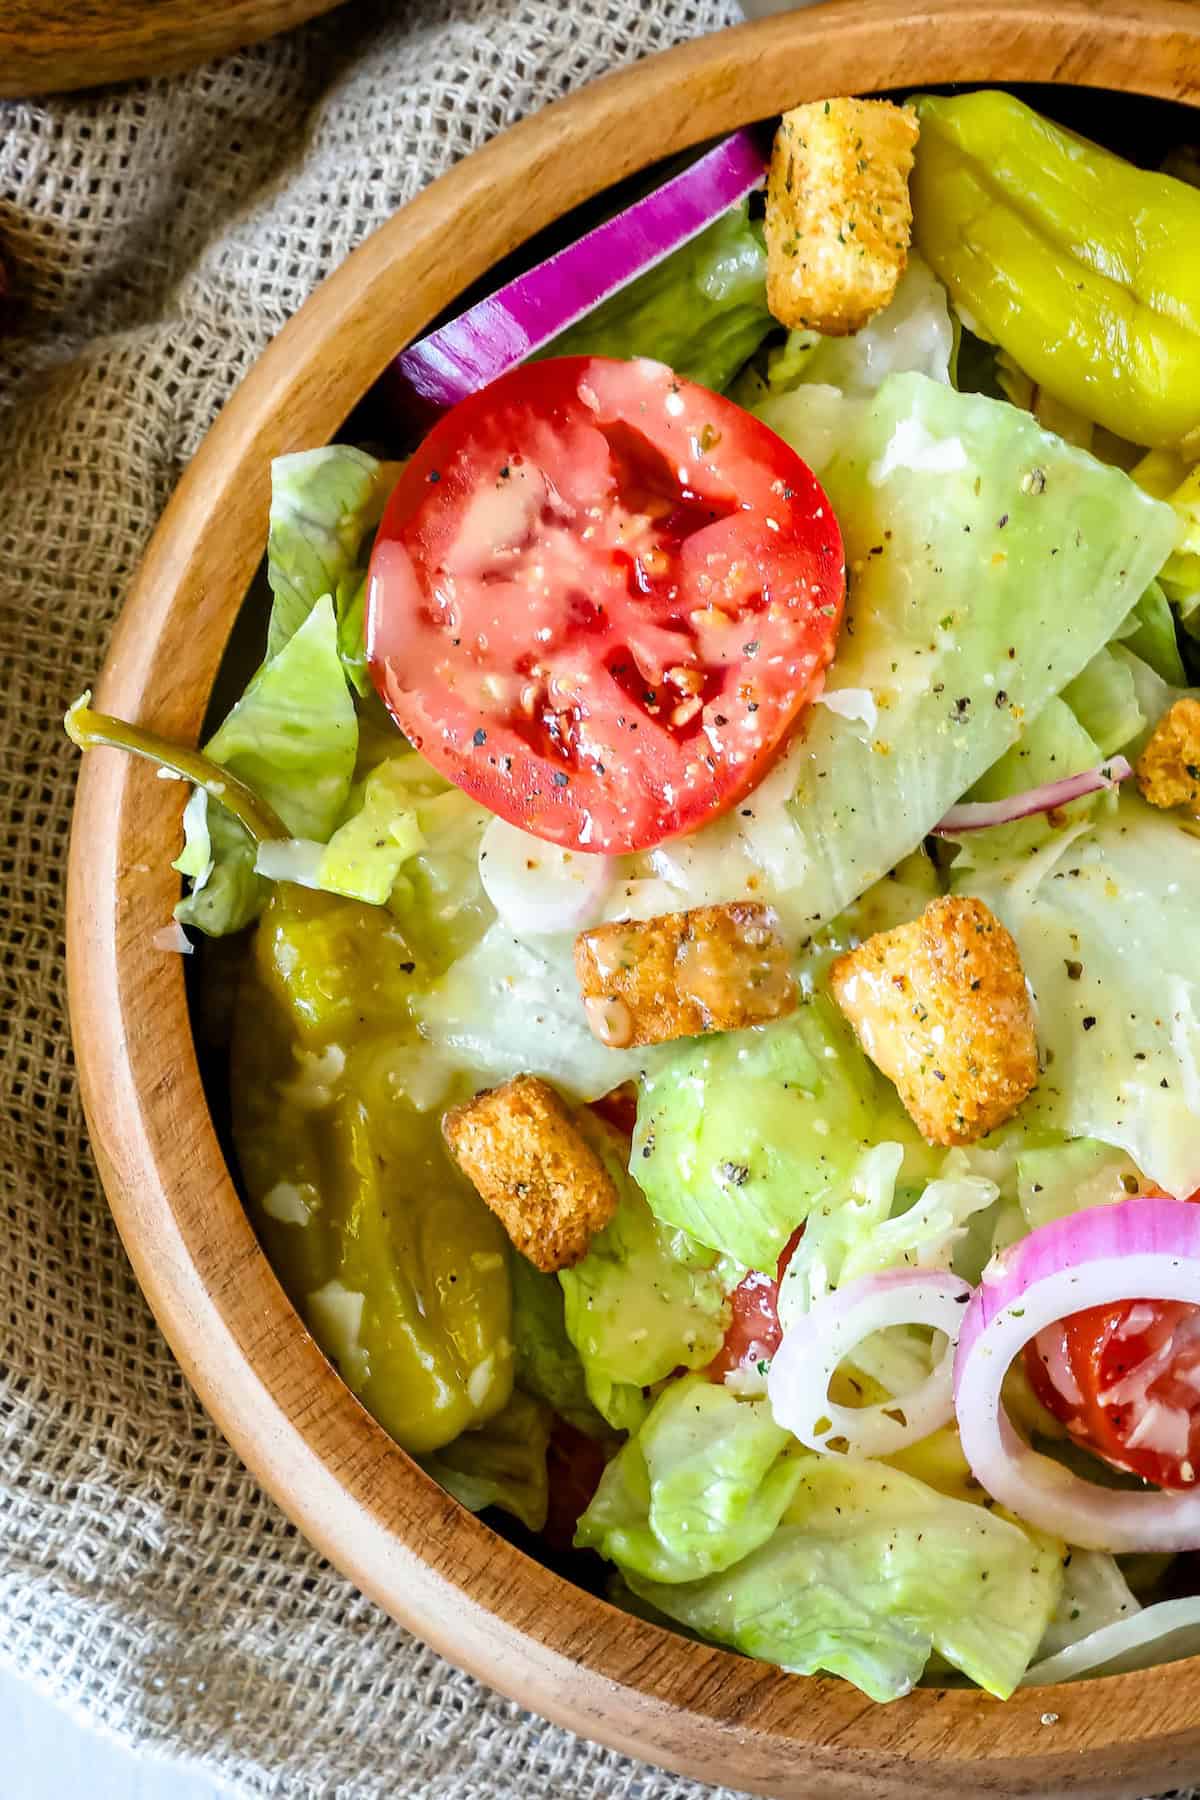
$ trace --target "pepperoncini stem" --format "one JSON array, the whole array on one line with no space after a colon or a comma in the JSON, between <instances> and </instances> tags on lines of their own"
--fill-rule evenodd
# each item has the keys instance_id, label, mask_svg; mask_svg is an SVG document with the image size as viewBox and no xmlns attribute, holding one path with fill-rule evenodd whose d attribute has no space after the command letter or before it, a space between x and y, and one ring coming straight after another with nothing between
<instances>
[{"instance_id":1,"label":"pepperoncini stem","mask_svg":"<svg viewBox=\"0 0 1200 1800\"><path fill-rule=\"evenodd\" d=\"M83 751L102 746L116 748L151 761L206 792L210 798L225 808L244 828L256 844L290 837L286 828L272 808L246 784L198 750L186 747L146 729L91 709L91 691L85 691L66 712L64 723L68 737Z\"/></svg>"}]
</instances>

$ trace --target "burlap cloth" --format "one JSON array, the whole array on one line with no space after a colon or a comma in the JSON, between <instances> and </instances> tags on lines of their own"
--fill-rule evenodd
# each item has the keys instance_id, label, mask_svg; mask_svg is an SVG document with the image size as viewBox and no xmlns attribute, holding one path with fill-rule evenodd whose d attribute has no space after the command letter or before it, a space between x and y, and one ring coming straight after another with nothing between
<instances>
[{"instance_id":1,"label":"burlap cloth","mask_svg":"<svg viewBox=\"0 0 1200 1800\"><path fill-rule=\"evenodd\" d=\"M14 291L0 334L0 821L0 1084L4 1218L0 1238L0 1663L51 1689L100 1728L194 1759L245 1794L302 1796L454 1796L456 1800L691 1800L729 1793L653 1772L533 1718L448 1666L363 1599L299 1537L214 1431L182 1379L133 1281L92 1169L66 1031L62 947L63 881L76 760L59 729L63 708L96 672L129 579L173 485L226 397L285 319L357 242L432 177L508 123L605 69L737 17L731 0L427 0L411 7L354 5L326 21L179 78L0 110L0 247Z\"/></svg>"}]
</instances>

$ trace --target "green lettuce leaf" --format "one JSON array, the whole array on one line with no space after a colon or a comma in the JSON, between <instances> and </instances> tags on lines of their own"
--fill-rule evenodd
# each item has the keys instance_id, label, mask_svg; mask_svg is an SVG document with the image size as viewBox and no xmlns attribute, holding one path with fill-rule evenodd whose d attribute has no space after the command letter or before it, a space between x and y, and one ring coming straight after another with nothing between
<instances>
[{"instance_id":1,"label":"green lettuce leaf","mask_svg":"<svg viewBox=\"0 0 1200 1800\"><path fill-rule=\"evenodd\" d=\"M1181 688L1187 685L1187 677L1179 648L1173 612L1160 584L1156 581L1151 583L1132 611L1118 635L1123 646L1147 665L1165 682Z\"/></svg>"},{"instance_id":2,"label":"green lettuce leaf","mask_svg":"<svg viewBox=\"0 0 1200 1800\"><path fill-rule=\"evenodd\" d=\"M1023 1145L1016 1155L1019 1205L1027 1228L1031 1231L1073 1213L1124 1200L1144 1187L1132 1159L1121 1149L1087 1137L1053 1143Z\"/></svg>"},{"instance_id":3,"label":"green lettuce leaf","mask_svg":"<svg viewBox=\"0 0 1200 1800\"><path fill-rule=\"evenodd\" d=\"M512 1255L514 1378L517 1387L547 1403L557 1414L591 1437L607 1436L607 1427L588 1397L584 1366L566 1331L563 1290L556 1275L541 1272L519 1254Z\"/></svg>"},{"instance_id":4,"label":"green lettuce leaf","mask_svg":"<svg viewBox=\"0 0 1200 1800\"><path fill-rule=\"evenodd\" d=\"M1095 744L1102 758L1120 750L1138 736L1145 723L1138 701L1133 677L1126 662L1106 647L1098 652L1063 692L1062 698Z\"/></svg>"},{"instance_id":5,"label":"green lettuce leaf","mask_svg":"<svg viewBox=\"0 0 1200 1800\"><path fill-rule=\"evenodd\" d=\"M353 703L340 668L333 604L327 597L317 603L281 651L260 668L243 695L204 748L210 759L231 771L271 805L290 832L300 837L327 839L345 808L354 772L358 735ZM201 889L180 902L175 916L215 937L240 929L258 915L267 893L266 883L254 873L255 849L245 830L218 807L208 815L212 871Z\"/></svg>"},{"instance_id":6,"label":"green lettuce leaf","mask_svg":"<svg viewBox=\"0 0 1200 1800\"><path fill-rule=\"evenodd\" d=\"M820 382L854 395L874 393L891 373L916 372L948 385L954 335L945 290L919 253L912 252L891 301L858 332L844 337L825 337L813 331L790 331L786 343L768 356L766 387L773 394L786 393L801 382Z\"/></svg>"},{"instance_id":7,"label":"green lettuce leaf","mask_svg":"<svg viewBox=\"0 0 1200 1800\"><path fill-rule=\"evenodd\" d=\"M1013 933L1036 1001L1044 1073L1018 1116L1028 1131L1098 1139L1127 1152L1137 1168L1171 1194L1188 1195L1200 1187L1200 981L1195 968L1196 896L1200 891L1200 840L1186 822L1151 808L1126 791L1117 809L1058 836L1032 858L955 873L954 887L982 898Z\"/></svg>"},{"instance_id":8,"label":"green lettuce leaf","mask_svg":"<svg viewBox=\"0 0 1200 1800\"><path fill-rule=\"evenodd\" d=\"M415 1010L426 1038L480 1081L498 1081L519 1073L537 1073L581 1099L596 1099L662 1059L660 1049L615 1050L600 1043L590 1031L579 997L571 933L518 941L504 924L496 922L417 1003Z\"/></svg>"},{"instance_id":9,"label":"green lettuce leaf","mask_svg":"<svg viewBox=\"0 0 1200 1800\"><path fill-rule=\"evenodd\" d=\"M676 373L719 392L723 390L775 326L766 302L766 257L761 225L750 220L747 200L723 214L696 237L627 285L552 342L544 356L591 355L621 358L650 357L668 364Z\"/></svg>"},{"instance_id":10,"label":"green lettuce leaf","mask_svg":"<svg viewBox=\"0 0 1200 1800\"><path fill-rule=\"evenodd\" d=\"M546 1522L548 1506L547 1450L552 1420L549 1408L525 1394L515 1390L506 1406L479 1429L465 1432L437 1453L422 1459L424 1468L463 1505L475 1513L496 1506L514 1516L533 1532L540 1532Z\"/></svg>"},{"instance_id":11,"label":"green lettuce leaf","mask_svg":"<svg viewBox=\"0 0 1200 1800\"><path fill-rule=\"evenodd\" d=\"M888 1138L912 1144L917 1137L895 1094L863 1053L849 1025L826 995L816 994L788 1018L756 1029L679 1042L642 1083L632 1163L656 1217L745 1265L773 1273L781 1250L796 1226L822 1205L837 1203L848 1194L861 1153Z\"/></svg>"},{"instance_id":12,"label":"green lettuce leaf","mask_svg":"<svg viewBox=\"0 0 1200 1800\"><path fill-rule=\"evenodd\" d=\"M383 464L355 447L337 444L276 458L273 463L268 545L268 581L274 598L268 629L267 658L273 658L288 643L320 598L337 596L344 583L348 587L347 600L338 606L339 620L354 602L362 577L351 581L367 532L378 522L398 472L395 464ZM359 609L359 637L351 642L355 657L361 649L361 613Z\"/></svg>"},{"instance_id":13,"label":"green lettuce leaf","mask_svg":"<svg viewBox=\"0 0 1200 1800\"><path fill-rule=\"evenodd\" d=\"M697 1376L668 1383L639 1429L607 1467L592 1502L580 1520L575 1544L596 1550L629 1574L654 1582L677 1583L694 1581L727 1569L767 1541L774 1532L800 1481L804 1465L788 1432L775 1424L767 1401L738 1401L729 1390Z\"/></svg>"},{"instance_id":14,"label":"green lettuce leaf","mask_svg":"<svg viewBox=\"0 0 1200 1800\"><path fill-rule=\"evenodd\" d=\"M803 454L824 484L844 531L850 582L846 622L821 705L813 707L805 733L740 809L676 844L668 843L652 854L655 870L693 904L738 898L752 881L797 935L830 918L900 861L1110 639L1160 566L1174 535L1174 517L1120 472L1069 446L1012 407L911 374L891 375L872 398L854 399L817 384L763 403L758 415Z\"/></svg>"},{"instance_id":15,"label":"green lettuce leaf","mask_svg":"<svg viewBox=\"0 0 1200 1800\"><path fill-rule=\"evenodd\" d=\"M988 802L1003 799L1041 785L1097 767L1102 759L1100 750L1065 699L1055 697L1024 730L1018 742L1000 758L966 794L970 802ZM1030 854L1061 830L1061 824L1041 814L1010 824L962 834L955 869L957 874L981 861L989 864L999 857L1014 860ZM1105 802L1102 795L1088 795L1059 810L1058 820L1072 824L1088 818Z\"/></svg>"},{"instance_id":16,"label":"green lettuce leaf","mask_svg":"<svg viewBox=\"0 0 1200 1800\"><path fill-rule=\"evenodd\" d=\"M727 1295L743 1273L681 1231L659 1223L625 1167L615 1135L583 1113L579 1118L617 1186L621 1202L610 1224L592 1240L587 1255L572 1268L560 1271L567 1334L583 1361L588 1394L594 1406L615 1429L633 1430L649 1408L644 1391L680 1368L696 1369L710 1362L722 1344L728 1321Z\"/></svg>"},{"instance_id":17,"label":"green lettuce leaf","mask_svg":"<svg viewBox=\"0 0 1200 1800\"><path fill-rule=\"evenodd\" d=\"M949 1498L911 1476L878 1462L803 1456L796 1490L773 1536L728 1569L691 1582L653 1581L622 1565L627 1582L645 1601L700 1635L796 1673L830 1672L845 1677L878 1702L899 1698L913 1688L932 1651L993 1694L1004 1698L1016 1688L1056 1608L1061 1582L1061 1546L1052 1540L1037 1540L1018 1526L978 1506Z\"/></svg>"}]
</instances>

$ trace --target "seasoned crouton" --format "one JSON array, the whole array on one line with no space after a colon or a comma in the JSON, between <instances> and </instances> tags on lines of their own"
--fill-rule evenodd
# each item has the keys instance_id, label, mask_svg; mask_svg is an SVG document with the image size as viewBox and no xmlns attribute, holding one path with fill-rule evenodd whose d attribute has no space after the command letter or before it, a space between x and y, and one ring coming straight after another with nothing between
<instances>
[{"instance_id":1,"label":"seasoned crouton","mask_svg":"<svg viewBox=\"0 0 1200 1800\"><path fill-rule=\"evenodd\" d=\"M784 325L835 336L853 334L890 301L906 264L912 221L908 182L919 128L913 111L888 102L844 98L801 105L784 114L775 139L767 191L765 226L768 257L767 292L770 311Z\"/></svg>"},{"instance_id":2,"label":"seasoned crouton","mask_svg":"<svg viewBox=\"0 0 1200 1800\"><path fill-rule=\"evenodd\" d=\"M617 1048L651 1044L712 1031L734 1030L782 1016L795 1008L796 990L788 953L773 909L757 902L700 907L643 921L608 923L580 933L575 942L575 967L591 1030L602 1042Z\"/></svg>"},{"instance_id":3,"label":"seasoned crouton","mask_svg":"<svg viewBox=\"0 0 1200 1800\"><path fill-rule=\"evenodd\" d=\"M586 1254L591 1238L609 1223L620 1198L609 1174L556 1092L540 1078L522 1074L445 1113L442 1129L450 1152L504 1227L515 1248L538 1268L548 1273L574 1265Z\"/></svg>"},{"instance_id":4,"label":"seasoned crouton","mask_svg":"<svg viewBox=\"0 0 1200 1800\"><path fill-rule=\"evenodd\" d=\"M1135 776L1140 793L1153 806L1166 809L1185 805L1195 816L1200 817L1200 701L1185 698L1176 701L1158 723L1136 764Z\"/></svg>"},{"instance_id":5,"label":"seasoned crouton","mask_svg":"<svg viewBox=\"0 0 1200 1800\"><path fill-rule=\"evenodd\" d=\"M914 922L875 935L834 963L830 981L836 1001L853 1026L866 1053L895 1084L906 1109L927 1141L944 1145L967 1144L983 1136L1013 1114L1037 1082L1038 1068L1035 1024L1017 947L1009 932L980 900L954 897L932 900Z\"/></svg>"}]
</instances>

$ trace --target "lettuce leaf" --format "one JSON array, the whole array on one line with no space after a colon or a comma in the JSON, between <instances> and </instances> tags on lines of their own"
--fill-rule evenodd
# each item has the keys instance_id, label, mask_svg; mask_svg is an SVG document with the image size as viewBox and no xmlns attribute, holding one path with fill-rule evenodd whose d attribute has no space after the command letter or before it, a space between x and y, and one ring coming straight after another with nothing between
<instances>
[{"instance_id":1,"label":"lettuce leaf","mask_svg":"<svg viewBox=\"0 0 1200 1800\"><path fill-rule=\"evenodd\" d=\"M301 837L327 839L345 808L354 772L358 737L354 707L340 668L333 604L327 597L317 603L280 652L261 667L242 696L204 748L210 759L229 769L271 805L290 832ZM255 851L247 832L220 807L208 815L211 873L201 888L178 904L176 917L216 937L239 929L258 915L268 888L254 872Z\"/></svg>"},{"instance_id":2,"label":"lettuce leaf","mask_svg":"<svg viewBox=\"0 0 1200 1800\"><path fill-rule=\"evenodd\" d=\"M1063 692L1062 699L1070 708L1103 757L1116 753L1138 736L1145 723L1138 701L1134 680L1127 663L1106 647L1099 651Z\"/></svg>"},{"instance_id":3,"label":"lettuce leaf","mask_svg":"<svg viewBox=\"0 0 1200 1800\"><path fill-rule=\"evenodd\" d=\"M766 256L761 226L750 219L748 201L743 201L716 219L705 230L601 304L547 346L545 356L594 355L620 358L649 357L668 364L676 373L719 392L723 390L775 326L766 301Z\"/></svg>"},{"instance_id":4,"label":"lettuce leaf","mask_svg":"<svg viewBox=\"0 0 1200 1800\"><path fill-rule=\"evenodd\" d=\"M899 1106L861 1050L852 1031L828 997L818 994L787 1019L750 1030L679 1042L641 1084L632 1163L656 1217L747 1266L772 1272L789 1235L814 1209L846 1194L859 1156L887 1133Z\"/></svg>"},{"instance_id":5,"label":"lettuce leaf","mask_svg":"<svg viewBox=\"0 0 1200 1800\"><path fill-rule=\"evenodd\" d=\"M1000 758L969 791L966 797L970 802L987 802L1006 798L1060 778L1095 768L1102 759L1099 748L1065 700L1056 696L1024 730L1018 742ZM954 866L957 874L981 861L988 865L1000 857L1012 860L1028 855L1055 835L1065 823L1077 823L1090 817L1103 802L1101 794L1083 797L1058 810L1055 821L1043 813L1008 825L961 835L956 841L960 847Z\"/></svg>"},{"instance_id":6,"label":"lettuce leaf","mask_svg":"<svg viewBox=\"0 0 1200 1800\"><path fill-rule=\"evenodd\" d=\"M1027 1144L1018 1150L1016 1158L1019 1205L1028 1231L1076 1212L1122 1201L1145 1186L1136 1167L1126 1152L1095 1139L1085 1137L1049 1144Z\"/></svg>"},{"instance_id":7,"label":"lettuce leaf","mask_svg":"<svg viewBox=\"0 0 1200 1800\"><path fill-rule=\"evenodd\" d=\"M617 1186L621 1201L611 1222L592 1240L587 1254L575 1267L560 1271L566 1332L583 1362L589 1399L614 1429L634 1430L649 1407L644 1391L679 1369L696 1369L710 1362L723 1342L729 1314L726 1297L743 1274L679 1230L673 1230L656 1219L623 1163L623 1141L585 1112L578 1118Z\"/></svg>"},{"instance_id":8,"label":"lettuce leaf","mask_svg":"<svg viewBox=\"0 0 1200 1800\"><path fill-rule=\"evenodd\" d=\"M727 1569L767 1541L777 1527L804 1471L791 1434L775 1424L767 1401L742 1401L700 1376L671 1382L662 1392L644 1422L608 1466L576 1533L577 1547L594 1549L624 1571L654 1582L677 1583L693 1581Z\"/></svg>"},{"instance_id":9,"label":"lettuce leaf","mask_svg":"<svg viewBox=\"0 0 1200 1800\"><path fill-rule=\"evenodd\" d=\"M566 1333L563 1290L556 1275L541 1272L516 1252L510 1259L513 1294L512 1328L514 1351L514 1379L517 1387L548 1404L559 1415L587 1435L601 1437L607 1435L606 1425L589 1399L583 1363Z\"/></svg>"},{"instance_id":10,"label":"lettuce leaf","mask_svg":"<svg viewBox=\"0 0 1200 1800\"><path fill-rule=\"evenodd\" d=\"M1118 635L1124 648L1150 667L1163 681L1178 687L1187 686L1187 676L1179 649L1173 613L1160 584L1156 581L1150 584L1127 619Z\"/></svg>"},{"instance_id":11,"label":"lettuce leaf","mask_svg":"<svg viewBox=\"0 0 1200 1800\"><path fill-rule=\"evenodd\" d=\"M378 523L397 474L396 464L384 464L355 447L337 444L276 458L272 463L267 568L268 581L274 598L268 629L267 658L273 658L293 636L321 597L336 598L345 583L348 597L337 609L340 619L352 602L362 577L351 581L367 532Z\"/></svg>"},{"instance_id":12,"label":"lettuce leaf","mask_svg":"<svg viewBox=\"0 0 1200 1800\"><path fill-rule=\"evenodd\" d=\"M945 1496L911 1476L882 1463L801 1455L796 1490L776 1530L766 1542L717 1575L682 1583L650 1579L622 1562L622 1571L634 1592L666 1615L707 1638L799 1674L827 1671L847 1678L877 1702L898 1698L912 1689L933 1650L992 1694L1005 1698L1018 1684L1056 1607L1061 1581L1061 1548L978 1506ZM645 1544L627 1525L629 1543Z\"/></svg>"},{"instance_id":13,"label":"lettuce leaf","mask_svg":"<svg viewBox=\"0 0 1200 1800\"><path fill-rule=\"evenodd\" d=\"M1128 1153L1136 1167L1168 1193L1187 1196L1200 1187L1200 987L1194 955L1196 896L1200 889L1200 840L1186 822L1156 810L1126 791L1116 809L1061 834L1034 857L954 873L954 888L983 899L1014 935L1037 1005L1044 1073L1018 1116L1027 1131L1099 1139Z\"/></svg>"},{"instance_id":14,"label":"lettuce leaf","mask_svg":"<svg viewBox=\"0 0 1200 1800\"><path fill-rule=\"evenodd\" d=\"M693 904L742 896L750 879L797 935L830 918L901 860L1111 638L1161 565L1174 537L1174 517L1120 472L1065 444L1012 407L911 374L889 376L873 397L855 399L816 384L764 402L757 413L809 461L824 484L842 525L851 579L847 616L824 698L842 696L851 717L816 705L804 734L741 809L651 857L656 871Z\"/></svg>"},{"instance_id":15,"label":"lettuce leaf","mask_svg":"<svg viewBox=\"0 0 1200 1800\"><path fill-rule=\"evenodd\" d=\"M516 1390L504 1408L478 1429L465 1432L437 1453L421 1459L425 1469L463 1505L475 1513L495 1506L517 1518L531 1531L538 1532L545 1526L548 1508L547 1451L552 1420L548 1406Z\"/></svg>"},{"instance_id":16,"label":"lettuce leaf","mask_svg":"<svg viewBox=\"0 0 1200 1800\"><path fill-rule=\"evenodd\" d=\"M578 1099L594 1100L662 1059L661 1049L616 1050L599 1043L590 1030L579 997L571 933L520 941L500 922L491 924L483 935L414 1006L424 1035L451 1059L481 1081L499 1081L519 1073L538 1073Z\"/></svg>"},{"instance_id":17,"label":"lettuce leaf","mask_svg":"<svg viewBox=\"0 0 1200 1800\"><path fill-rule=\"evenodd\" d=\"M789 331L787 342L768 357L766 386L772 394L786 393L801 382L824 383L852 395L874 393L893 372L915 372L949 385L954 335L945 290L919 253L912 252L891 301L858 332L846 337L825 337L813 331Z\"/></svg>"}]
</instances>

